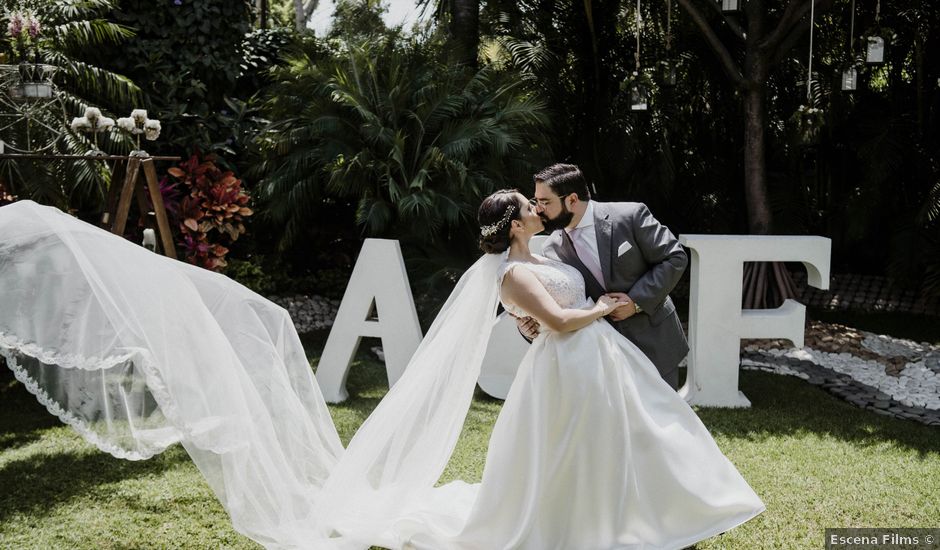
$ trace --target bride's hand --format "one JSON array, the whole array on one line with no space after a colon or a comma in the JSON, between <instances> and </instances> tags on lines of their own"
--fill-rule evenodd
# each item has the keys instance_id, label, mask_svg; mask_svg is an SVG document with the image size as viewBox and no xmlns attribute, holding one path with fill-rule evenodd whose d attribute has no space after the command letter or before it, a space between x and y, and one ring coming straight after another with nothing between
<instances>
[{"instance_id":1,"label":"bride's hand","mask_svg":"<svg viewBox=\"0 0 940 550\"><path fill-rule=\"evenodd\" d=\"M608 316L611 321L621 321L636 314L636 306L631 298L626 293L620 292L611 292L606 294L618 300L619 307Z\"/></svg>"},{"instance_id":2,"label":"bride's hand","mask_svg":"<svg viewBox=\"0 0 940 550\"><path fill-rule=\"evenodd\" d=\"M614 297L607 295L601 295L595 305L595 308L602 312L602 316L606 316L622 304Z\"/></svg>"}]
</instances>

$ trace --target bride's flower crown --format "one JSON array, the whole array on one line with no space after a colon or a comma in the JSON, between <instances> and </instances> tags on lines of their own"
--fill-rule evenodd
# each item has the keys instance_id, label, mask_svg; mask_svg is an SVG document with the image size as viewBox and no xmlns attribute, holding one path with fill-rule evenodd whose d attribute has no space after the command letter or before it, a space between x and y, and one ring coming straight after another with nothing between
<instances>
[{"instance_id":1,"label":"bride's flower crown","mask_svg":"<svg viewBox=\"0 0 940 550\"><path fill-rule=\"evenodd\" d=\"M493 224L484 226L481 227L481 235L484 237L490 237L501 229L509 220L517 207L514 205L510 205L507 209L502 219Z\"/></svg>"}]
</instances>

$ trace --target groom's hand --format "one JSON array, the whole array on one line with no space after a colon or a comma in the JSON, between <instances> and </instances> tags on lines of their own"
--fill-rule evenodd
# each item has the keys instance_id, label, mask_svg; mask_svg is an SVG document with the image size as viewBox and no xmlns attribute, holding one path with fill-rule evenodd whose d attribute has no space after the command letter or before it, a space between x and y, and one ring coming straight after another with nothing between
<instances>
[{"instance_id":1,"label":"groom's hand","mask_svg":"<svg viewBox=\"0 0 940 550\"><path fill-rule=\"evenodd\" d=\"M523 336L531 341L539 335L540 329L540 325L538 321L532 317L521 317L513 316L516 320L517 326L519 331Z\"/></svg>"},{"instance_id":2,"label":"groom's hand","mask_svg":"<svg viewBox=\"0 0 940 550\"><path fill-rule=\"evenodd\" d=\"M630 317L636 314L636 307L634 302L626 293L618 292L610 292L606 294L612 297L623 304L612 311L607 317L612 321L621 321Z\"/></svg>"}]
</instances>

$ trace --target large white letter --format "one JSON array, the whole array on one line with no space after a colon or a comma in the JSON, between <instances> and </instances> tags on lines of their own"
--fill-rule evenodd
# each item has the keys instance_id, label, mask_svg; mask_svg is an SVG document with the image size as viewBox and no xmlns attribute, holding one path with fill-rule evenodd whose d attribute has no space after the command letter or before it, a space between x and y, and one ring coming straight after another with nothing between
<instances>
[{"instance_id":1,"label":"large white letter","mask_svg":"<svg viewBox=\"0 0 940 550\"><path fill-rule=\"evenodd\" d=\"M315 375L326 401L334 403L343 401L349 396L345 386L350 364L362 337L381 337L390 387L398 380L421 341L422 334L399 244L397 240L365 239L330 332ZM377 320L369 319L374 303Z\"/></svg>"},{"instance_id":2,"label":"large white letter","mask_svg":"<svg viewBox=\"0 0 940 550\"><path fill-rule=\"evenodd\" d=\"M742 310L743 271L744 261L803 262L808 272L808 284L821 289L829 289L831 241L827 238L811 236L742 236L720 235L681 235L678 241L691 249L691 270L688 378L680 393L690 404L723 407L748 407L751 403L738 388L740 339L745 338L781 338L789 340L798 348L804 345L805 306L788 298L780 308L769 310Z\"/></svg>"}]
</instances>

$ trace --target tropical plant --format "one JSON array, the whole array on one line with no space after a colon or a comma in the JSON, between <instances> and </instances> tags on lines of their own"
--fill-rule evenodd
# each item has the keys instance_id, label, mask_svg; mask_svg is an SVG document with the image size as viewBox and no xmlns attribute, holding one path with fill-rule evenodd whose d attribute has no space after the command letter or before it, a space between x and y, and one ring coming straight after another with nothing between
<instances>
[{"instance_id":1,"label":"tropical plant","mask_svg":"<svg viewBox=\"0 0 940 550\"><path fill-rule=\"evenodd\" d=\"M0 206L2 206L14 202L18 199L8 192L4 185L2 181L0 181Z\"/></svg>"},{"instance_id":2,"label":"tropical plant","mask_svg":"<svg viewBox=\"0 0 940 550\"><path fill-rule=\"evenodd\" d=\"M33 37L29 59L21 60L52 65L58 68L55 77L60 89L65 92L70 112L83 113L87 102L97 102L129 103L139 99L140 89L127 77L103 68L94 62L95 54L98 49L121 45L135 35L132 29L109 20L107 15L114 7L112 0L59 0L43 1L3 0L0 5L6 14L3 22L7 27L12 22L8 19L25 8L29 10L38 21L37 36ZM9 40L0 46L9 59L15 60L21 57L17 53L17 40Z\"/></svg>"},{"instance_id":3,"label":"tropical plant","mask_svg":"<svg viewBox=\"0 0 940 550\"><path fill-rule=\"evenodd\" d=\"M448 48L450 62L454 64L474 68L478 66L478 59L480 47L480 0L418 0L417 4L427 11L433 4L436 20L446 24L449 44Z\"/></svg>"},{"instance_id":4,"label":"tropical plant","mask_svg":"<svg viewBox=\"0 0 940 550\"><path fill-rule=\"evenodd\" d=\"M168 170L170 176L176 179L176 183L164 183L162 190L168 212L177 223L180 232L179 243L183 250L186 261L211 270L217 270L226 266L225 257L229 250L225 245L233 243L245 232L244 219L253 213L248 204L250 197L242 188L242 182L230 171L224 171L217 166L211 155L204 157L197 153L179 165Z\"/></svg>"},{"instance_id":5,"label":"tropical plant","mask_svg":"<svg viewBox=\"0 0 940 550\"><path fill-rule=\"evenodd\" d=\"M66 124L69 117L81 116L91 104L113 107L137 101L140 97L140 89L127 77L102 67L97 61L97 51L120 45L133 35L132 29L107 20L107 13L114 7L110 0L52 0L42 2L2 1L0 7L6 14L3 23L5 27L11 26L11 18L28 11L34 19L28 44L21 37L0 43L0 55L10 60L21 60L54 66L56 70L51 73L57 92L35 115L43 124L5 124L0 136L9 150L36 149L63 154L83 154L94 147L88 138L67 130ZM71 207L81 210L94 210L99 207L110 179L110 171L100 163L83 161L6 161L0 162L0 174L15 195L66 208ZM1 114L8 120L21 116L23 108L3 104ZM118 138L112 145L119 150L127 150L128 144Z\"/></svg>"},{"instance_id":6,"label":"tropical plant","mask_svg":"<svg viewBox=\"0 0 940 550\"><path fill-rule=\"evenodd\" d=\"M205 151L210 144L218 141L218 136L206 134L206 122L224 107L224 98L243 91L249 96L257 91L244 87L258 81L251 78L239 80L246 70L254 76L259 72L254 65L268 59L269 46L276 48L281 38L263 33L246 42L246 36L252 31L252 2L244 0L203 0L196 2L153 2L149 0L123 0L111 11L111 17L122 24L137 29L137 35L125 45L120 56L112 56L107 61L109 66L132 77L142 88L144 95L143 107L163 121L162 152L190 154L195 146ZM243 56L245 46L251 49L247 61Z\"/></svg>"},{"instance_id":7,"label":"tropical plant","mask_svg":"<svg viewBox=\"0 0 940 550\"><path fill-rule=\"evenodd\" d=\"M298 31L304 31L308 22L319 4L319 0L254 0L257 22L260 29L275 28L292 28Z\"/></svg>"},{"instance_id":8,"label":"tropical plant","mask_svg":"<svg viewBox=\"0 0 940 550\"><path fill-rule=\"evenodd\" d=\"M526 89L521 79L486 67L469 76L438 61L432 44L401 40L395 33L363 43L338 41L331 50L309 38L303 51L277 74L277 83L269 90L266 117L274 122L262 136L264 177L258 188L264 217L281 231L282 248L318 229L310 222L349 203L362 234L370 237L393 236L414 244L472 243L476 209L482 196L500 187L517 186L528 180L546 152L540 141L547 125L543 104Z\"/></svg>"},{"instance_id":9,"label":"tropical plant","mask_svg":"<svg viewBox=\"0 0 940 550\"><path fill-rule=\"evenodd\" d=\"M290 47L294 41L295 33L290 28L276 27L271 29L256 29L245 36L240 46L242 53L238 78L238 86L252 91L259 90L265 85L269 83L268 74L271 67L278 64L281 51Z\"/></svg>"}]
</instances>

